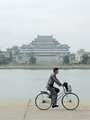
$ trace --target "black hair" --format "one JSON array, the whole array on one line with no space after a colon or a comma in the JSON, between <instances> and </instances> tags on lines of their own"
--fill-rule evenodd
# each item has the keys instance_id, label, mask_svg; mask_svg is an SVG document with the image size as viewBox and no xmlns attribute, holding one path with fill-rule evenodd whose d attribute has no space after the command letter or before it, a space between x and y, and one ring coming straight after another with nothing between
<instances>
[{"instance_id":1,"label":"black hair","mask_svg":"<svg viewBox=\"0 0 90 120\"><path fill-rule=\"evenodd\" d=\"M55 73L55 71L56 71L60 68L53 68L53 72Z\"/></svg>"}]
</instances>

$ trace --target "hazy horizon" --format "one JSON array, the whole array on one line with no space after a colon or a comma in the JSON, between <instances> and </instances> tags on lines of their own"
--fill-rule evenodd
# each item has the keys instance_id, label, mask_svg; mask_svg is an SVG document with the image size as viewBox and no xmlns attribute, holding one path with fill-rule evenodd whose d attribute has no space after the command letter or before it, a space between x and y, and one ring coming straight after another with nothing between
<instances>
[{"instance_id":1,"label":"hazy horizon","mask_svg":"<svg viewBox=\"0 0 90 120\"><path fill-rule=\"evenodd\" d=\"M90 51L90 46L89 48L90 42L90 37L89 33L90 29L90 1L88 0L42 0L15 0L17 1L11 0L4 0L2 1L0 0L0 44L1 50L6 50L6 48L14 46L22 46L22 44L28 44L38 36L36 35L53 35L54 38L59 41L59 43L63 44L67 44L71 47L70 50L71 52L75 52L79 49L85 49L85 51Z\"/></svg>"}]
</instances>

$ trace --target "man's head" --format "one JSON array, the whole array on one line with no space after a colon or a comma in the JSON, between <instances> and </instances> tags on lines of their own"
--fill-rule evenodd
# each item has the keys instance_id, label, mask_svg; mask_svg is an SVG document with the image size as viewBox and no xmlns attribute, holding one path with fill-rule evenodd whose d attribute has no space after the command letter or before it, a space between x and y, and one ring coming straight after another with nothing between
<instances>
[{"instance_id":1,"label":"man's head","mask_svg":"<svg viewBox=\"0 0 90 120\"><path fill-rule=\"evenodd\" d=\"M53 72L56 74L58 74L58 68L53 68Z\"/></svg>"}]
</instances>

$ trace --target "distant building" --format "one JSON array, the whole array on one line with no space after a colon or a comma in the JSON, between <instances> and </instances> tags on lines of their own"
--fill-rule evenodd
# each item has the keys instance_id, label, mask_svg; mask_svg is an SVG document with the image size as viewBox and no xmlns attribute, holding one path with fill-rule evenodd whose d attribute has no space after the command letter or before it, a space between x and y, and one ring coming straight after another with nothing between
<instances>
[{"instance_id":1,"label":"distant building","mask_svg":"<svg viewBox=\"0 0 90 120\"><path fill-rule=\"evenodd\" d=\"M86 52L89 57L90 57L90 52Z\"/></svg>"},{"instance_id":2,"label":"distant building","mask_svg":"<svg viewBox=\"0 0 90 120\"><path fill-rule=\"evenodd\" d=\"M81 49L77 51L75 58L76 62L81 62L82 60L82 56L88 52L84 51L84 49Z\"/></svg>"},{"instance_id":3,"label":"distant building","mask_svg":"<svg viewBox=\"0 0 90 120\"><path fill-rule=\"evenodd\" d=\"M71 53L70 56L70 63L75 63L75 53Z\"/></svg>"},{"instance_id":4,"label":"distant building","mask_svg":"<svg viewBox=\"0 0 90 120\"><path fill-rule=\"evenodd\" d=\"M13 46L12 48L8 48L7 51L10 55L10 51L11 53L13 58L13 62L14 61L18 62L20 58L19 55L19 47L17 46Z\"/></svg>"},{"instance_id":5,"label":"distant building","mask_svg":"<svg viewBox=\"0 0 90 120\"><path fill-rule=\"evenodd\" d=\"M22 45L20 48L20 52L19 50L20 55L20 59L22 62L23 63L28 62L30 58L30 54L33 53L35 58L36 58L36 65L39 66L52 66L52 65L54 66L63 64L63 58L65 55L70 56L70 52L69 49L70 47L66 44L61 44L55 39L54 39L52 35L50 36L39 36L38 34L37 38L36 38L28 45Z\"/></svg>"}]
</instances>

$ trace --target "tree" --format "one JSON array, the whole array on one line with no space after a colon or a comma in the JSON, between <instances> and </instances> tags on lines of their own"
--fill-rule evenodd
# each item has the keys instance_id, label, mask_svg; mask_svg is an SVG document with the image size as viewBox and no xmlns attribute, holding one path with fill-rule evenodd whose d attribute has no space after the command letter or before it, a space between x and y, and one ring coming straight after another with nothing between
<instances>
[{"instance_id":1,"label":"tree","mask_svg":"<svg viewBox=\"0 0 90 120\"><path fill-rule=\"evenodd\" d=\"M70 56L65 55L63 58L63 64L68 64L70 62L69 57Z\"/></svg>"},{"instance_id":2,"label":"tree","mask_svg":"<svg viewBox=\"0 0 90 120\"><path fill-rule=\"evenodd\" d=\"M36 58L35 57L31 57L30 60L31 64L36 64Z\"/></svg>"},{"instance_id":3,"label":"tree","mask_svg":"<svg viewBox=\"0 0 90 120\"><path fill-rule=\"evenodd\" d=\"M13 59L12 55L12 51L10 50L9 56L9 60L12 61Z\"/></svg>"},{"instance_id":4,"label":"tree","mask_svg":"<svg viewBox=\"0 0 90 120\"><path fill-rule=\"evenodd\" d=\"M4 55L0 55L0 65L8 64L9 62L9 58L5 57Z\"/></svg>"},{"instance_id":5,"label":"tree","mask_svg":"<svg viewBox=\"0 0 90 120\"><path fill-rule=\"evenodd\" d=\"M32 52L29 53L30 58L33 57L34 57L34 53Z\"/></svg>"},{"instance_id":6,"label":"tree","mask_svg":"<svg viewBox=\"0 0 90 120\"><path fill-rule=\"evenodd\" d=\"M87 64L88 60L89 60L89 56L86 54L85 53L82 57L82 62L81 60L82 64Z\"/></svg>"},{"instance_id":7,"label":"tree","mask_svg":"<svg viewBox=\"0 0 90 120\"><path fill-rule=\"evenodd\" d=\"M32 65L35 64L36 64L36 58L34 57L34 53L32 52L29 54L30 56L29 62L30 61Z\"/></svg>"}]
</instances>

